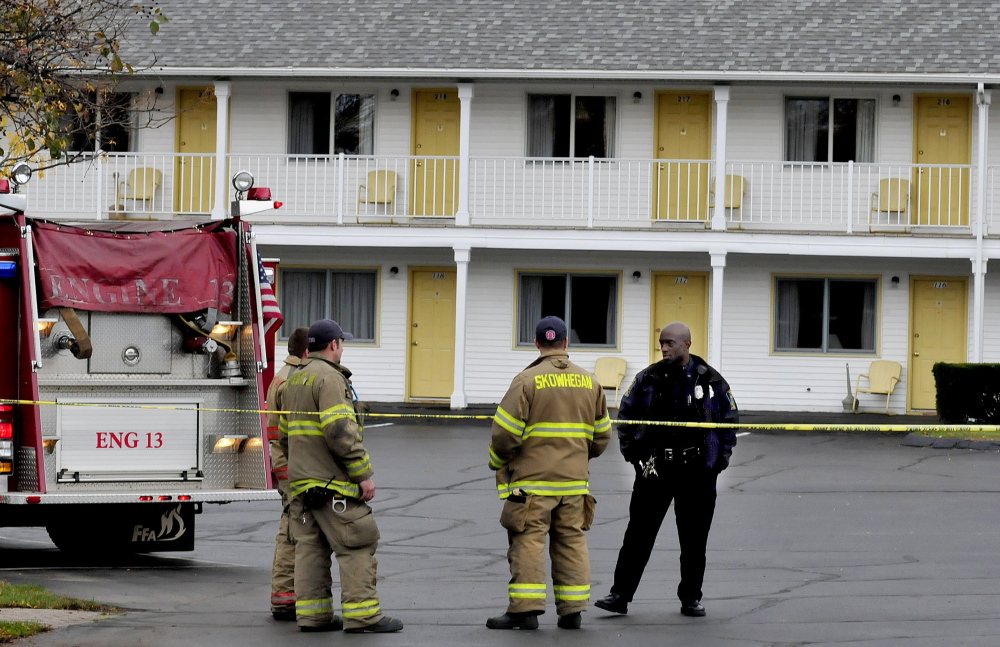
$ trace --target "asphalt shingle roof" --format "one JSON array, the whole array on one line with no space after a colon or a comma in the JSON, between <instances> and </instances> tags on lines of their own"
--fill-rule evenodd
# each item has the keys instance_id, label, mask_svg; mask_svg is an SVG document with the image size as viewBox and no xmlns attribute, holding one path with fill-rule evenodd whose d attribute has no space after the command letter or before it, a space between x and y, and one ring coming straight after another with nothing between
<instances>
[{"instance_id":1,"label":"asphalt shingle roof","mask_svg":"<svg viewBox=\"0 0 1000 647\"><path fill-rule=\"evenodd\" d=\"M163 0L159 3L171 20L155 38L139 26L132 44L146 52L155 52L158 66L169 68L413 68L486 70L719 71L969 74L1000 74L1000 13L995 0L839 0L505 0Z\"/></svg>"}]
</instances>

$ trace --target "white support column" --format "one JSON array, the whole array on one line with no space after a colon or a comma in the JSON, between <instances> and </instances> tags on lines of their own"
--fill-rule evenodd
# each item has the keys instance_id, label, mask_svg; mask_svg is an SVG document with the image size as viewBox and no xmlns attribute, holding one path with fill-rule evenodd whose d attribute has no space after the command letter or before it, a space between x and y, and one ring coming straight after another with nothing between
<instances>
[{"instance_id":1,"label":"white support column","mask_svg":"<svg viewBox=\"0 0 1000 647\"><path fill-rule=\"evenodd\" d=\"M712 366L721 371L721 364L723 316L723 289L724 269L726 265L726 252L711 252L711 271L711 328L709 344L709 356L707 360Z\"/></svg>"},{"instance_id":2,"label":"white support column","mask_svg":"<svg viewBox=\"0 0 1000 647\"><path fill-rule=\"evenodd\" d=\"M450 399L450 405L452 409L464 409L469 405L465 391L466 337L466 321L468 282L468 266L472 251L468 248L454 248L454 255L457 268L456 281L456 302L454 365L454 390Z\"/></svg>"},{"instance_id":3,"label":"white support column","mask_svg":"<svg viewBox=\"0 0 1000 647\"><path fill-rule=\"evenodd\" d=\"M214 204L211 215L212 219L219 220L228 217L228 208L229 202L227 198L229 185L229 174L226 161L228 151L229 111L229 100L231 93L231 83L227 81L216 81L213 86L217 102L216 148L215 179L215 195Z\"/></svg>"},{"instance_id":4,"label":"white support column","mask_svg":"<svg viewBox=\"0 0 1000 647\"><path fill-rule=\"evenodd\" d=\"M987 268L987 260L984 256L983 247L983 239L987 232L986 223L986 204L988 149L988 112L991 100L991 92L985 89L984 84L980 83L977 92L977 112L978 120L977 145L976 236L976 257L972 258L974 287L973 294L973 340L970 358L972 362L979 363L983 362L985 337L985 276Z\"/></svg>"},{"instance_id":5,"label":"white support column","mask_svg":"<svg viewBox=\"0 0 1000 647\"><path fill-rule=\"evenodd\" d=\"M458 207L455 218L455 225L460 226L470 226L469 198L471 165L470 159L471 125L471 118L472 100L474 96L474 86L470 83L458 83L458 94L460 101L460 150L458 200Z\"/></svg>"},{"instance_id":6,"label":"white support column","mask_svg":"<svg viewBox=\"0 0 1000 647\"><path fill-rule=\"evenodd\" d=\"M729 96L730 90L728 86L714 86L714 96L716 104L716 120L715 131L716 137L715 156L715 201L714 212L712 216L712 229L722 231L726 230L726 215L725 211L726 195L726 158L727 136L727 117Z\"/></svg>"}]
</instances>

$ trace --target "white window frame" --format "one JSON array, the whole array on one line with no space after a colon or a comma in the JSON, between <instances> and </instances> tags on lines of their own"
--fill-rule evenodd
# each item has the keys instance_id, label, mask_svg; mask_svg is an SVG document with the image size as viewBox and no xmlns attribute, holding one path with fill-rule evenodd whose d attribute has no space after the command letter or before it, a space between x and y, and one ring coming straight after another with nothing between
<instances>
[{"instance_id":1,"label":"white window frame","mask_svg":"<svg viewBox=\"0 0 1000 647\"><path fill-rule=\"evenodd\" d=\"M338 97L346 95L362 97L368 97L371 103L370 146L371 152L363 152L363 146L356 152L344 152L350 156L365 156L374 154L376 135L375 131L377 119L377 92L355 92L320 90L304 90L291 90L287 91L286 110L286 149L288 155L298 158L306 159L319 158L324 160L337 156L337 128L338 124L337 101ZM327 153L313 153L297 152L293 150L292 133L292 118L293 96L302 94L317 95L326 95L329 103L329 112L327 128L328 132L328 139L326 147Z\"/></svg>"},{"instance_id":2,"label":"white window frame","mask_svg":"<svg viewBox=\"0 0 1000 647\"><path fill-rule=\"evenodd\" d=\"M878 125L879 103L875 97L849 97L833 95L784 95L782 102L782 126L783 144L782 151L783 161L787 164L824 164L845 163L847 162L834 162L835 110L835 102L840 100L863 101L871 101L873 105L872 128L871 160L861 161L854 159L854 163L875 163L878 151ZM827 132L827 155L825 160L790 160L789 147L790 143L788 123L788 103L795 100L806 101L826 101L828 105Z\"/></svg>"},{"instance_id":3,"label":"white window frame","mask_svg":"<svg viewBox=\"0 0 1000 647\"><path fill-rule=\"evenodd\" d=\"M571 339L570 343L573 348L585 350L618 350L622 320L621 312L622 292L621 272L594 270L516 270L515 278L514 332L513 330L514 349L534 349L534 326L541 317L558 313L541 312L539 317L532 316L533 321L526 321L522 318L528 316L521 308L522 281L524 277L565 277L566 287L563 318L571 335L574 328L572 317L572 277L607 278L613 281L612 305L614 320L609 342L602 344L576 342ZM529 339L522 339L521 330L530 331Z\"/></svg>"},{"instance_id":4,"label":"white window frame","mask_svg":"<svg viewBox=\"0 0 1000 647\"><path fill-rule=\"evenodd\" d=\"M283 266L278 269L280 279L276 295L284 313L289 313L290 308L282 303L283 292L287 292L285 282L290 274L303 273L325 273L325 285L323 289L324 301L321 314L317 318L329 318L337 320L333 307L332 283L334 274L359 274L372 275L374 279L372 298L373 302L372 327L371 336L361 336L362 330L353 330L349 322L340 322L345 330L354 334L355 338L344 343L366 346L375 346L379 345L380 312L381 296L380 298L381 267L326 267L304 266ZM297 322L293 324L286 319L280 330L279 340L286 341L297 325L309 326L312 322Z\"/></svg>"},{"instance_id":5,"label":"white window frame","mask_svg":"<svg viewBox=\"0 0 1000 647\"><path fill-rule=\"evenodd\" d=\"M610 160L615 159L617 155L617 150L620 146L619 139L619 115L621 103L618 94L575 93L559 92L527 92L525 98L525 156L531 158L539 158L559 160L568 159L575 161L584 160L589 158L578 156L575 149L576 123L576 102L578 98L589 98L614 99L615 107L614 123L611 128L611 144L604 157L595 157L595 159ZM569 96L569 146L568 157L533 155L530 150L531 141L530 132L532 125L532 119L531 106L532 98L537 96L543 97L564 96Z\"/></svg>"},{"instance_id":6,"label":"white window frame","mask_svg":"<svg viewBox=\"0 0 1000 647\"><path fill-rule=\"evenodd\" d=\"M877 355L880 341L880 323L881 319L880 302L881 284L880 277L874 276L801 275L774 275L772 279L773 309L771 343L772 353L779 354L835 355L853 355L870 356ZM873 301L872 344L871 348L839 348L831 347L831 314L830 291L831 282L851 282L873 285ZM796 346L783 346L779 344L782 305L779 285L781 281L823 281L823 291L820 338L820 348L807 348Z\"/></svg>"}]
</instances>

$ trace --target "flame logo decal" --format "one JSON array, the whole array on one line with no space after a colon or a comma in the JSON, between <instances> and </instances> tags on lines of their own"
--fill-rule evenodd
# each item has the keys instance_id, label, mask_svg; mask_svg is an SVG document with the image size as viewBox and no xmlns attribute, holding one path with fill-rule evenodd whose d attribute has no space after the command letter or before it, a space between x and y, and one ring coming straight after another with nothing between
<instances>
[{"instance_id":1,"label":"flame logo decal","mask_svg":"<svg viewBox=\"0 0 1000 647\"><path fill-rule=\"evenodd\" d=\"M181 506L180 503L177 507L161 516L161 524L159 533L156 536L156 541L172 541L180 538L186 532L186 527L180 513Z\"/></svg>"}]
</instances>

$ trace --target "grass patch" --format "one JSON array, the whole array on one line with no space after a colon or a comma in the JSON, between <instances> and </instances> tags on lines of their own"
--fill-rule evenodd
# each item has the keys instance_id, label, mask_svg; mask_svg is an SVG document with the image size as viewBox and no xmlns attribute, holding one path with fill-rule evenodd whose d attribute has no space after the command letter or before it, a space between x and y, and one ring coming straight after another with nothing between
<instances>
[{"instance_id":1,"label":"grass patch","mask_svg":"<svg viewBox=\"0 0 1000 647\"><path fill-rule=\"evenodd\" d=\"M976 432L957 430L944 431L936 430L934 431L913 431L914 434L922 436L938 438L955 438L967 440L988 441L1000 442L1000 431L976 431Z\"/></svg>"},{"instance_id":2,"label":"grass patch","mask_svg":"<svg viewBox=\"0 0 1000 647\"><path fill-rule=\"evenodd\" d=\"M73 598L57 595L40 586L34 585L19 585L0 581L0 607L7 608L56 609L112 612L117 610L117 608L92 601Z\"/></svg>"},{"instance_id":3,"label":"grass patch","mask_svg":"<svg viewBox=\"0 0 1000 647\"><path fill-rule=\"evenodd\" d=\"M0 643L8 643L17 639L29 637L47 631L49 627L33 622L10 622L4 621L0 623Z\"/></svg>"}]
</instances>

